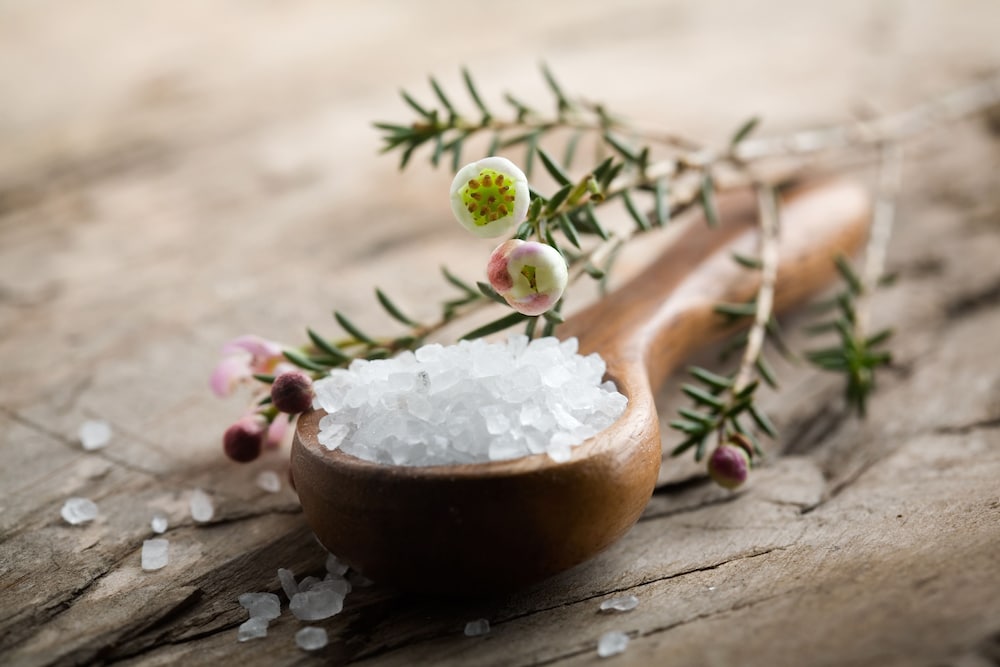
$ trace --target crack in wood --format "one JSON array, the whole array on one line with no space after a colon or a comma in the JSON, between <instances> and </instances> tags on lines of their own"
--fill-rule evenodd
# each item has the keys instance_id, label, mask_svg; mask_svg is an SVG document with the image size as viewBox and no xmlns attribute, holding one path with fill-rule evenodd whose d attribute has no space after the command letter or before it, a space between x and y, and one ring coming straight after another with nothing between
<instances>
[{"instance_id":1,"label":"crack in wood","mask_svg":"<svg viewBox=\"0 0 1000 667\"><path fill-rule=\"evenodd\" d=\"M646 631L635 631L627 633L631 639L650 637L659 634L696 622L743 610L787 595L798 591L790 590L730 606L724 609L718 609L662 626L655 627ZM549 659L524 663L524 667L532 666L537 667L555 664L582 655L595 652L597 646L588 646L587 648L577 649Z\"/></svg>"},{"instance_id":2,"label":"crack in wood","mask_svg":"<svg viewBox=\"0 0 1000 667\"><path fill-rule=\"evenodd\" d=\"M61 443L74 453L82 451L74 439L66 437L61 433L45 426L9 408L0 406L0 414L37 433L43 435ZM123 460L115 458L102 448L88 451L88 454L101 459L111 464L141 475L145 477L152 477L158 479L165 479L155 471L145 469ZM111 424L113 432L123 432Z\"/></svg>"},{"instance_id":3,"label":"crack in wood","mask_svg":"<svg viewBox=\"0 0 1000 667\"><path fill-rule=\"evenodd\" d=\"M982 310L1000 305L1000 278L982 289L953 298L947 305L945 309L946 317L953 320L971 316Z\"/></svg>"},{"instance_id":4,"label":"crack in wood","mask_svg":"<svg viewBox=\"0 0 1000 667\"><path fill-rule=\"evenodd\" d=\"M656 584L694 574L712 571L727 565L764 556L774 552L788 549L790 545L771 547L743 554L707 565L690 568L663 576L644 580L625 587L608 589L589 595L564 601L558 604L535 608L523 613L506 616L490 621L494 627L552 611L582 604L607 596L636 591ZM362 650L346 658L345 665L354 664L383 656L403 648L408 649L418 644L448 637L452 633L430 632L425 635L417 637L409 637L397 643L383 643L375 650L367 653ZM549 661L532 662L533 665L543 665L587 652L588 649L555 658ZM392 605L396 602L389 599L388 604Z\"/></svg>"},{"instance_id":5,"label":"crack in wood","mask_svg":"<svg viewBox=\"0 0 1000 667\"><path fill-rule=\"evenodd\" d=\"M706 499L694 505L665 510L661 512L655 513L643 514L638 521L646 521L665 518L695 512L705 508L731 503L742 497L740 493L729 493L728 495L718 496Z\"/></svg>"},{"instance_id":6,"label":"crack in wood","mask_svg":"<svg viewBox=\"0 0 1000 667\"><path fill-rule=\"evenodd\" d=\"M954 425L945 425L934 428L932 432L936 434L949 435L965 435L974 431L1000 428L1000 417L994 417L974 421L966 424Z\"/></svg>"}]
</instances>

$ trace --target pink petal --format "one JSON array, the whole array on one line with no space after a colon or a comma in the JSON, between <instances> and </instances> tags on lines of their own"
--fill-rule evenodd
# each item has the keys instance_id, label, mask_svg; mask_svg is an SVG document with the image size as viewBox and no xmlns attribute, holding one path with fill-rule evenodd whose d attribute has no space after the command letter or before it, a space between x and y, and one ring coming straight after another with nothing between
<instances>
[{"instance_id":1,"label":"pink petal","mask_svg":"<svg viewBox=\"0 0 1000 667\"><path fill-rule=\"evenodd\" d=\"M238 337L226 343L222 349L222 355L227 356L243 353L248 353L254 357L261 358L267 358L280 357L282 353L282 346L277 343L252 334L246 334Z\"/></svg>"},{"instance_id":2,"label":"pink petal","mask_svg":"<svg viewBox=\"0 0 1000 667\"><path fill-rule=\"evenodd\" d=\"M242 380L251 376L251 370L245 357L229 356L221 360L215 367L210 377L210 387L217 396L224 397L230 395L237 384Z\"/></svg>"},{"instance_id":3,"label":"pink petal","mask_svg":"<svg viewBox=\"0 0 1000 667\"><path fill-rule=\"evenodd\" d=\"M267 447L275 448L280 447L288 430L290 424L290 420L287 416L278 414L274 419L270 425L267 432L266 443Z\"/></svg>"}]
</instances>

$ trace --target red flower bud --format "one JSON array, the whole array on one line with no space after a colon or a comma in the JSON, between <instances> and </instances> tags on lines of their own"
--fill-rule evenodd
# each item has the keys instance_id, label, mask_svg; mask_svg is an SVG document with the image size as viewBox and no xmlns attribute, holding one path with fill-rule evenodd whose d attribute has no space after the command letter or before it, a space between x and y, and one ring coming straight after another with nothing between
<instances>
[{"instance_id":1,"label":"red flower bud","mask_svg":"<svg viewBox=\"0 0 1000 667\"><path fill-rule=\"evenodd\" d=\"M716 448L711 455L708 462L708 472L713 481L723 487L731 490L739 487L746 481L751 465L750 457L745 448L739 444L727 443Z\"/></svg>"},{"instance_id":2,"label":"red flower bud","mask_svg":"<svg viewBox=\"0 0 1000 667\"><path fill-rule=\"evenodd\" d=\"M271 397L274 407L282 412L293 414L305 412L311 408L314 396L314 392L311 379L301 371L295 370L282 373L276 377L271 387Z\"/></svg>"},{"instance_id":3,"label":"red flower bud","mask_svg":"<svg viewBox=\"0 0 1000 667\"><path fill-rule=\"evenodd\" d=\"M229 458L235 461L243 463L253 461L260 455L267 431L267 422L263 417L251 415L241 419L227 429L223 438L224 451Z\"/></svg>"}]
</instances>

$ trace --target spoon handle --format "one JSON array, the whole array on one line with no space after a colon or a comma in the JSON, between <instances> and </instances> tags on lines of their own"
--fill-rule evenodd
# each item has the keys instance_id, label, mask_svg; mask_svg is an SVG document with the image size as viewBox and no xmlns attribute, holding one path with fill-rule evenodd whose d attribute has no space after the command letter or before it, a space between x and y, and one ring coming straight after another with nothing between
<instances>
[{"instance_id":1,"label":"spoon handle","mask_svg":"<svg viewBox=\"0 0 1000 667\"><path fill-rule=\"evenodd\" d=\"M648 384L655 390L676 366L696 349L732 330L732 322L713 310L718 303L746 303L755 297L760 281L760 272L740 265L731 257L734 252L753 257L758 254L757 201L752 192L740 192L719 201L720 228L710 230L703 220L694 220L655 262L617 291L567 321L559 333L564 337L579 336L581 353L600 351L612 375L622 376L644 371ZM847 181L830 181L799 188L782 195L779 205L780 231L779 264L774 297L775 311L790 308L830 282L837 272L833 260L838 254L851 255L860 247L866 236L871 213L869 199L863 187Z\"/></svg>"}]
</instances>

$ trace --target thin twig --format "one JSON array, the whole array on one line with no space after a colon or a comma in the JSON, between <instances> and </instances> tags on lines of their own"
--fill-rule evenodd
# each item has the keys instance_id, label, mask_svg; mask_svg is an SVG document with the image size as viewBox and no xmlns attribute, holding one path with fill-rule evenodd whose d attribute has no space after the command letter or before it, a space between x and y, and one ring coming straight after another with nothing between
<instances>
[{"instance_id":1,"label":"thin twig","mask_svg":"<svg viewBox=\"0 0 1000 667\"><path fill-rule=\"evenodd\" d=\"M854 329L855 335L859 340L864 340L870 328L871 300L884 271L888 245L895 217L896 201L901 187L902 171L902 148L897 144L887 144L882 146L877 191L872 226L865 253L865 261L862 276L862 289L857 301Z\"/></svg>"},{"instance_id":2,"label":"thin twig","mask_svg":"<svg viewBox=\"0 0 1000 667\"><path fill-rule=\"evenodd\" d=\"M898 142L917 135L936 125L948 124L976 114L1000 103L1000 76L995 76L980 83L956 90L897 113L884 115L870 120L802 131L779 137L746 139L737 146L734 152L736 158L745 162L763 158L810 154L835 149L852 149L865 146L874 147Z\"/></svg>"},{"instance_id":3,"label":"thin twig","mask_svg":"<svg viewBox=\"0 0 1000 667\"><path fill-rule=\"evenodd\" d=\"M760 238L761 280L755 300L756 305L754 321L749 333L740 365L732 386L732 394L737 394L745 388L753 378L755 366L762 350L768 323L771 317L779 257L780 224L776 196L773 186L757 183L756 189L760 218L761 234Z\"/></svg>"},{"instance_id":4,"label":"thin twig","mask_svg":"<svg viewBox=\"0 0 1000 667\"><path fill-rule=\"evenodd\" d=\"M672 203L679 206L688 203L697 196L697 186L705 170L724 165L737 168L737 175L726 181L719 180L716 184L718 191L745 187L750 180L741 169L746 163L775 158L801 158L802 162L786 165L776 173L769 175L769 180L776 182L798 173L818 154L834 151L841 152L898 144L936 126L955 122L974 115L1000 103L1000 75L979 84L960 89L894 114L889 114L865 121L856 121L826 128L812 129L775 137L755 139L749 138L722 153L705 150L688 153L650 164L642 174L633 173L620 176L608 188L607 196L664 178L672 178Z\"/></svg>"}]
</instances>

